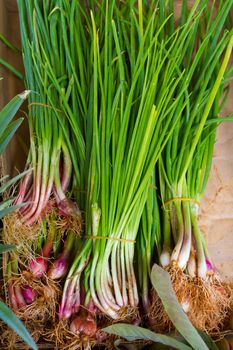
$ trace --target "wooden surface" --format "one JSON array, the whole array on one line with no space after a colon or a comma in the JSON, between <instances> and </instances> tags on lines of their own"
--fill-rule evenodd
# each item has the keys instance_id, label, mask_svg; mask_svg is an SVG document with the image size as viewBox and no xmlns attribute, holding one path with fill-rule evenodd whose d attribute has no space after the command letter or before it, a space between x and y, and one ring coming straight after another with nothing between
<instances>
[{"instance_id":1,"label":"wooden surface","mask_svg":"<svg viewBox=\"0 0 233 350\"><path fill-rule=\"evenodd\" d=\"M8 147L3 159L4 166L5 170L9 175L23 169L25 158L24 143L28 143L27 123L25 122L19 129L15 137ZM0 0L0 33L4 34L10 41L18 47L20 47L20 34L16 0ZM22 92L25 89L23 83L11 73L0 65L0 77L4 78L0 82L0 109L13 97L18 93ZM14 52L0 42L0 57L5 59L9 63L22 72L23 72L23 64L21 55ZM19 113L21 117L23 113Z\"/></svg>"},{"instance_id":2,"label":"wooden surface","mask_svg":"<svg viewBox=\"0 0 233 350\"><path fill-rule=\"evenodd\" d=\"M233 123L225 123L219 127L217 138L217 143L215 149L213 165L205 197L201 206L200 216L202 228L207 240L208 246L216 266L225 278L233 278L233 179ZM0 0L0 32L5 34L13 43L19 46L20 40L19 24L17 12L16 0ZM12 173L14 169L22 169L25 159L25 153L23 152L22 141L27 143L27 129L26 124L22 127L8 149L5 158L6 173ZM24 89L22 82L16 78L6 70L0 67L0 74L4 79L0 84L0 108L12 97ZM0 43L0 56L6 59L17 68L23 72L23 68L20 55L15 54ZM226 108L224 114L230 114L233 110L233 84ZM177 1L176 13L180 12L181 1Z\"/></svg>"}]
</instances>

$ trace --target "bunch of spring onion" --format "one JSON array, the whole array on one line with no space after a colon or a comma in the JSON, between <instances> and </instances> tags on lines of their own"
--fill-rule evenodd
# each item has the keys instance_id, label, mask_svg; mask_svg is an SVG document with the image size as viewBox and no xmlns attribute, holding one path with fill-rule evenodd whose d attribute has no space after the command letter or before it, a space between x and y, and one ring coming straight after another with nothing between
<instances>
[{"instance_id":1,"label":"bunch of spring onion","mask_svg":"<svg viewBox=\"0 0 233 350\"><path fill-rule=\"evenodd\" d=\"M85 232L86 239L81 252L77 254L66 280L59 312L60 318L71 319L71 328L73 332L94 335L102 317L107 316L114 320L125 319L138 322L139 297L134 264L134 244L137 237L140 220L151 183L151 175L156 162L185 109L188 99L183 72L177 68L183 57L185 44L196 23L195 8L183 27L166 37L162 35L166 22L161 23L156 6L142 8L142 2L138 1L138 9L130 2L118 5L103 1L91 14L92 27L91 38L92 69L93 75L89 105L88 126L92 132L91 159L88 174L88 190L87 194ZM97 327L94 317L97 313ZM89 318L88 325L86 321L87 313Z\"/></svg>"},{"instance_id":2,"label":"bunch of spring onion","mask_svg":"<svg viewBox=\"0 0 233 350\"><path fill-rule=\"evenodd\" d=\"M68 260L74 251L74 261L65 282L59 313L60 319L69 319L70 332L99 339L98 329L106 317L117 320L123 318L130 321L138 322L139 291L142 287L144 308L149 309L148 276L154 241L159 247L160 239L157 198L153 197L156 186L156 177L153 173L156 162L159 158L160 191L163 205L172 207L173 219L170 215L163 226L164 249L160 257L162 262L169 241L171 249L178 242L177 225L180 212L183 221L188 222L182 211L191 215L191 201L182 201L177 211L178 202L165 203L176 196L198 197L200 185L194 195L189 188L191 175L190 164L199 144L203 153L203 143L211 142L209 136L215 133L218 100L211 101L217 86L211 76L217 77L218 84L224 67L217 64L230 37L226 32L219 41L220 32L232 1L221 2L219 13L212 24L211 10L203 23L202 17L207 1L198 0L188 15L183 11L181 24L176 30L172 15L166 17L165 2L152 1L151 5L138 2L115 3L90 1L91 12L77 0L45 1L27 0L23 2L18 0L27 86L33 92L30 99L29 120L31 139L31 146L27 168L32 170L21 183L17 203L30 202L20 213L19 227L24 228L22 243L27 239L27 257L14 254L10 256L7 269L10 298L17 308L32 315L39 300L48 305L51 300L50 313L54 315L59 288L51 283L51 278L63 277L68 267ZM70 192L74 195L79 207L85 211L85 228L82 241L73 234L80 226L80 213L77 206L70 198ZM139 290L137 283L134 263L136 238L142 248L136 256L141 256L139 268ZM167 226L173 229L174 239L165 233ZM188 167L180 179L180 168ZM169 12L173 10L173 1L169 1ZM31 273L21 273L30 266ZM138 237L141 216L141 233ZM207 32L205 40L201 37ZM196 40L199 32L201 39ZM163 215L167 218L167 209ZM221 81L222 90L225 84Z\"/></svg>"},{"instance_id":3,"label":"bunch of spring onion","mask_svg":"<svg viewBox=\"0 0 233 350\"><path fill-rule=\"evenodd\" d=\"M200 201L204 193L210 172L217 127L221 121L230 120L226 118L220 119L219 115L226 99L232 66L228 66L233 44L233 32L223 31L227 17L232 6L233 0L220 2L217 9L207 7L206 1L201 2L201 15L194 26L187 48L187 53L179 68L186 71L183 76L187 86L188 102L158 162L159 191L162 207L162 227L161 238L162 250L159 257L161 265L170 272L178 299L196 327L209 332L219 330L228 314L231 300L231 294L228 286L221 282L209 255L204 238L198 224L198 214ZM158 297L154 296L149 315L152 322L157 329L163 329L169 326L169 321ZM183 8L182 15L182 21L186 21L186 16L190 16L187 9ZM142 236L151 236L146 231L142 224ZM146 257L141 256L142 261L146 264ZM165 28L165 32L170 33L170 28ZM153 220L158 221L157 213ZM146 286L148 280L143 277ZM144 276L142 270L140 276Z\"/></svg>"},{"instance_id":4,"label":"bunch of spring onion","mask_svg":"<svg viewBox=\"0 0 233 350\"><path fill-rule=\"evenodd\" d=\"M81 130L83 128L82 121L86 106L79 103L86 91L80 86L82 96L73 80L79 81L79 70L74 77L65 39L66 28L59 25L61 18L61 12L56 1L39 1L29 0L24 2L18 1L26 85L32 92L30 96L28 118L30 133L30 149L26 167L29 171L20 184L16 204L28 203L18 211L17 216L6 217L4 234L7 240L21 248L19 254L10 254L7 269L7 278L9 282L9 298L14 308L19 310L23 317L43 321L51 317L55 318L56 305L60 290L59 286L53 280L60 279L66 274L73 251L78 252L78 240L75 236L80 235L81 215L78 206L71 198L72 187L78 191L84 178L84 171L79 170L84 167L84 139ZM75 173L75 182L73 182L73 173ZM84 77L82 77L81 84L84 84ZM74 149L80 150L74 154ZM78 53L74 52L75 58Z\"/></svg>"}]
</instances>

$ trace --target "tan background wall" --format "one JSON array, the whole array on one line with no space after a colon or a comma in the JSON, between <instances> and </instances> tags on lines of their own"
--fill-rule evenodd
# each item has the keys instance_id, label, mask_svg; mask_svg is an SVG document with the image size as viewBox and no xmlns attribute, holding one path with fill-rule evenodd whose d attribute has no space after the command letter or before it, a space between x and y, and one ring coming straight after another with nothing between
<instances>
[{"instance_id":1,"label":"tan background wall","mask_svg":"<svg viewBox=\"0 0 233 350\"><path fill-rule=\"evenodd\" d=\"M217 138L217 143L215 149L213 166L205 197L201 206L201 223L207 239L208 246L216 266L223 275L228 278L233 277L233 123L228 122L219 127ZM0 0L0 32L5 34L13 43L19 46L20 39L19 26L17 11L16 0ZM22 169L25 158L22 144L27 141L27 128L26 122L10 145L4 158L5 167L8 173L12 173L14 169ZM10 73L0 66L0 74L4 79L0 84L0 108L12 97L24 89L22 83ZM0 57L4 58L14 65L20 70L23 71L20 55L13 54L0 43ZM233 83L231 91L224 114L230 114L233 110ZM176 13L179 13L181 1L177 1Z\"/></svg>"},{"instance_id":2,"label":"tan background wall","mask_svg":"<svg viewBox=\"0 0 233 350\"><path fill-rule=\"evenodd\" d=\"M207 239L208 246L216 266L222 273L226 277L233 278L233 123L228 122L221 125L218 130L213 162L212 169L204 200L201 207L201 223ZM231 84L231 92L226 106L224 110L224 114L228 115L233 112L233 84Z\"/></svg>"}]
</instances>

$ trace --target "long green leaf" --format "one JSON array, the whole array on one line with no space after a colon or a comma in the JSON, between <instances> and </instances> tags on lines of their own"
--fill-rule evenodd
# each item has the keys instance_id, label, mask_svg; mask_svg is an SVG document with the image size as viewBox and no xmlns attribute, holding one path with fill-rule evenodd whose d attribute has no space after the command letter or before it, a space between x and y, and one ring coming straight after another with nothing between
<instances>
[{"instance_id":1,"label":"long green leaf","mask_svg":"<svg viewBox=\"0 0 233 350\"><path fill-rule=\"evenodd\" d=\"M20 118L18 119L7 126L3 133L0 137L0 154L2 154L5 150L5 149L15 133L18 128L21 124L23 120L23 118Z\"/></svg>"},{"instance_id":2,"label":"long green leaf","mask_svg":"<svg viewBox=\"0 0 233 350\"><path fill-rule=\"evenodd\" d=\"M5 253L3 252L8 252L13 250L16 249L16 246L12 244L0 244L0 254Z\"/></svg>"},{"instance_id":3,"label":"long green leaf","mask_svg":"<svg viewBox=\"0 0 233 350\"><path fill-rule=\"evenodd\" d=\"M129 341L142 340L149 340L158 343L173 347L174 349L185 350L191 350L191 348L190 347L175 339L170 336L155 333L147 329L140 327L132 325L126 324L117 324L110 326L103 329L104 332L116 335L121 337L124 338ZM199 350L202 349L204 350L206 348L199 348Z\"/></svg>"},{"instance_id":4,"label":"long green leaf","mask_svg":"<svg viewBox=\"0 0 233 350\"><path fill-rule=\"evenodd\" d=\"M18 78L21 80L24 80L24 75L18 70L13 66L10 64L5 60L1 58L0 59L0 64L2 65L9 70Z\"/></svg>"},{"instance_id":5,"label":"long green leaf","mask_svg":"<svg viewBox=\"0 0 233 350\"><path fill-rule=\"evenodd\" d=\"M205 342L209 349L210 350L219 350L217 346L210 336L206 333L202 331L197 330L199 331L198 332L202 338Z\"/></svg>"},{"instance_id":6,"label":"long green leaf","mask_svg":"<svg viewBox=\"0 0 233 350\"><path fill-rule=\"evenodd\" d=\"M6 208L7 208L12 204L13 200L14 199L9 198L11 199L7 199L0 202L0 212Z\"/></svg>"},{"instance_id":7,"label":"long green leaf","mask_svg":"<svg viewBox=\"0 0 233 350\"><path fill-rule=\"evenodd\" d=\"M22 104L29 94L30 92L31 91L27 90L22 93L16 96L1 110L0 115L0 135L2 135L4 131L7 126L11 121L14 117L16 113Z\"/></svg>"},{"instance_id":8,"label":"long green leaf","mask_svg":"<svg viewBox=\"0 0 233 350\"><path fill-rule=\"evenodd\" d=\"M6 191L9 187L16 183L16 182L22 178L31 171L33 170L31 169L29 169L16 176L11 179L2 185L0 187L0 194L1 194ZM2 180L1 178L0 181Z\"/></svg>"},{"instance_id":9,"label":"long green leaf","mask_svg":"<svg viewBox=\"0 0 233 350\"><path fill-rule=\"evenodd\" d=\"M0 303L0 318L10 327L34 350L37 350L37 346L35 342L23 324L16 316L11 309L6 306L1 300Z\"/></svg>"},{"instance_id":10,"label":"long green leaf","mask_svg":"<svg viewBox=\"0 0 233 350\"><path fill-rule=\"evenodd\" d=\"M16 52L21 53L21 50L17 47L10 41L1 33L0 34L0 41L2 41L5 45L11 49Z\"/></svg>"},{"instance_id":11,"label":"long green leaf","mask_svg":"<svg viewBox=\"0 0 233 350\"><path fill-rule=\"evenodd\" d=\"M0 211L0 219L1 219L7 215L13 212L17 209L28 204L29 203L23 203L23 204L12 206L4 209Z\"/></svg>"},{"instance_id":12,"label":"long green leaf","mask_svg":"<svg viewBox=\"0 0 233 350\"><path fill-rule=\"evenodd\" d=\"M152 284L156 291L158 295L161 299L165 310L175 327L179 332L195 350L208 350L208 348L200 336L197 331L193 326L185 312L184 312L177 299L173 289L169 273L159 266L154 263L151 274L151 280Z\"/></svg>"}]
</instances>

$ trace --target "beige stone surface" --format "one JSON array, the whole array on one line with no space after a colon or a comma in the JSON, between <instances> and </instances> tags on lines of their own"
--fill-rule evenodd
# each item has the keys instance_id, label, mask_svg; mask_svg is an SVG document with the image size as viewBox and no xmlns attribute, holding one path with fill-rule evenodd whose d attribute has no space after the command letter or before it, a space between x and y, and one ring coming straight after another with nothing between
<instances>
[{"instance_id":1,"label":"beige stone surface","mask_svg":"<svg viewBox=\"0 0 233 350\"><path fill-rule=\"evenodd\" d=\"M201 223L207 242L210 253L217 268L225 278L233 278L233 122L227 122L219 126L215 148L211 173L204 198L201 206L200 219ZM225 109L224 107L223 115L228 115L233 113L233 84L231 84L231 91Z\"/></svg>"}]
</instances>

